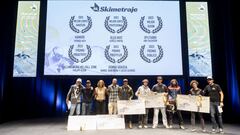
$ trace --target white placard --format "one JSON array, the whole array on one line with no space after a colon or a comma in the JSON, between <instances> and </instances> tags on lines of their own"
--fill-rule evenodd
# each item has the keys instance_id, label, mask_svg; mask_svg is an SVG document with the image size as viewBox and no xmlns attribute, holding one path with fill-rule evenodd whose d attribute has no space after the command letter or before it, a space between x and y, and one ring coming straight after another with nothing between
<instances>
[{"instance_id":1,"label":"white placard","mask_svg":"<svg viewBox=\"0 0 240 135\"><path fill-rule=\"evenodd\" d=\"M143 96L142 96L138 98L145 101L145 108L158 108L165 107L164 100L165 99L164 95L159 93L156 94L152 92L150 94Z\"/></svg>"},{"instance_id":2,"label":"white placard","mask_svg":"<svg viewBox=\"0 0 240 135\"><path fill-rule=\"evenodd\" d=\"M81 130L79 131L86 130L96 130L96 123L97 117L93 115L91 116L70 116L68 117L68 121L67 130Z\"/></svg>"},{"instance_id":3,"label":"white placard","mask_svg":"<svg viewBox=\"0 0 240 135\"><path fill-rule=\"evenodd\" d=\"M145 111L145 102L142 100L118 100L117 102L118 110L118 114L125 114L123 115L129 114L127 115L131 114L129 115L138 114L143 114L147 113Z\"/></svg>"},{"instance_id":4,"label":"white placard","mask_svg":"<svg viewBox=\"0 0 240 135\"><path fill-rule=\"evenodd\" d=\"M200 96L186 95L177 95L177 108L178 110L191 111L196 112L209 113L210 111L210 101L209 97L204 96L198 97Z\"/></svg>"},{"instance_id":5,"label":"white placard","mask_svg":"<svg viewBox=\"0 0 240 135\"><path fill-rule=\"evenodd\" d=\"M125 129L125 124L124 117L119 115L98 115L96 116L97 118L97 129Z\"/></svg>"}]
</instances>

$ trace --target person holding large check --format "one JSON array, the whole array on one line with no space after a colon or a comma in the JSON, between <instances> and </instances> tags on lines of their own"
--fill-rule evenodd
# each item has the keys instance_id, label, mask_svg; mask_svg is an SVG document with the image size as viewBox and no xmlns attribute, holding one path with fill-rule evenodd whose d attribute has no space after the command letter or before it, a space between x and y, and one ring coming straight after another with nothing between
<instances>
[{"instance_id":1,"label":"person holding large check","mask_svg":"<svg viewBox=\"0 0 240 135\"><path fill-rule=\"evenodd\" d=\"M169 128L167 121L166 111L166 107L163 107L159 108L154 108L153 124L152 128L156 128L158 125L158 121L159 109L161 110L162 118L162 120L164 127ZM161 82L163 82L163 78L160 76L157 77L157 82L159 82L152 87L152 91L155 93L161 93L165 95L163 96L167 96L167 89L168 89L166 85Z\"/></svg>"},{"instance_id":2,"label":"person holding large check","mask_svg":"<svg viewBox=\"0 0 240 135\"><path fill-rule=\"evenodd\" d=\"M191 88L192 87L189 92L189 94L194 96L198 96L198 100L197 104L198 102L198 107L202 106L201 105L201 100L203 93L203 91L199 88L198 87L198 82L196 80L192 80L190 83ZM195 114L197 113L200 119L202 131L205 132L206 132L205 128L204 119L202 113L198 112L191 112L191 124L193 133L195 130L196 132L195 125Z\"/></svg>"},{"instance_id":3,"label":"person holding large check","mask_svg":"<svg viewBox=\"0 0 240 135\"><path fill-rule=\"evenodd\" d=\"M119 100L131 100L133 97L133 93L134 95L132 87L128 85L128 79L123 79L123 86L120 87L119 94ZM125 120L128 124L128 126L131 130L132 128L132 116L130 115L125 115L124 118L125 116Z\"/></svg>"},{"instance_id":4,"label":"person holding large check","mask_svg":"<svg viewBox=\"0 0 240 135\"><path fill-rule=\"evenodd\" d=\"M168 88L168 107L172 108L170 110L172 111L169 111L169 128L172 128L173 122L173 117L175 112L177 113L179 122L179 126L181 129L185 129L183 125L183 120L182 115L180 110L177 110L176 102L177 96L177 94L181 94L181 88L178 84L177 80L176 79L172 79L170 82L170 86Z\"/></svg>"},{"instance_id":5,"label":"person holding large check","mask_svg":"<svg viewBox=\"0 0 240 135\"><path fill-rule=\"evenodd\" d=\"M151 91L149 87L148 88L148 83L149 83L148 79L145 79L142 81L143 85L139 87L135 94L138 98L141 98L141 96L145 96L149 94ZM139 125L138 127L140 128L145 127L143 128L148 128L147 124L148 120L148 113L149 109L147 107L146 110L146 114L140 115L139 116Z\"/></svg>"}]
</instances>

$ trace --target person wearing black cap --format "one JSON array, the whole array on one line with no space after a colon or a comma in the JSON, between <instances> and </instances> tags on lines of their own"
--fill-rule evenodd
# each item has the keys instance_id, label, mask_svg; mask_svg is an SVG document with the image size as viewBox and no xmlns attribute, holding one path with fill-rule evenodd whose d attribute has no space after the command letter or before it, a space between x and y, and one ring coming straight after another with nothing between
<instances>
[{"instance_id":1,"label":"person wearing black cap","mask_svg":"<svg viewBox=\"0 0 240 135\"><path fill-rule=\"evenodd\" d=\"M196 80L192 80L190 83L191 88L192 87L189 92L189 95L197 96L199 100L200 100L202 95L203 95L203 93L202 89L198 88L198 82ZM202 113L198 112L191 112L191 120L192 132L195 132L196 131L195 126L195 114L197 113L200 119L201 124L202 132L206 132L205 127L204 119ZM199 108L201 106L201 102L202 101L197 101L198 105Z\"/></svg>"},{"instance_id":2,"label":"person wearing black cap","mask_svg":"<svg viewBox=\"0 0 240 135\"><path fill-rule=\"evenodd\" d=\"M82 79L80 78L79 77L76 81L76 83L70 87L69 91L66 98L66 105L67 103L69 110L70 108L70 112L69 115L73 115L76 112L77 115L80 115L81 99L82 92L85 87L82 84Z\"/></svg>"},{"instance_id":3,"label":"person wearing black cap","mask_svg":"<svg viewBox=\"0 0 240 135\"><path fill-rule=\"evenodd\" d=\"M153 123L153 124L152 128L156 128L158 124L158 121L159 109L161 110L162 117L162 121L165 128L169 128L167 123L166 108L167 107L162 107L162 108L154 108ZM167 89L168 89L166 85L162 83L163 81L163 79L160 75L159 77L158 75L157 80L158 83L153 86L151 90L155 93L161 93L165 96L167 96Z\"/></svg>"},{"instance_id":4,"label":"person wearing black cap","mask_svg":"<svg viewBox=\"0 0 240 135\"><path fill-rule=\"evenodd\" d=\"M92 81L88 80L86 82L86 87L87 88L83 89L83 93L82 108L82 114L85 115L90 115L91 113L91 108L94 95L94 91L92 85L91 87L91 82Z\"/></svg>"},{"instance_id":5,"label":"person wearing black cap","mask_svg":"<svg viewBox=\"0 0 240 135\"><path fill-rule=\"evenodd\" d=\"M214 83L214 79L210 76L208 76L207 79L208 84L205 88L204 90L204 94L210 97L210 110L212 125L212 133L214 133L216 132L216 128L219 127L219 131L220 133L224 133L223 130L222 111L222 107L224 106L223 102L224 96L223 92L220 86L219 85ZM218 118L218 125L215 118L215 114L217 114Z\"/></svg>"},{"instance_id":6,"label":"person wearing black cap","mask_svg":"<svg viewBox=\"0 0 240 135\"><path fill-rule=\"evenodd\" d=\"M123 86L120 87L119 94L119 100L131 100L133 97L133 90L131 86L129 86L128 81L128 79L123 79ZM132 119L131 115L125 115L125 120L128 124L128 126L131 130L132 128Z\"/></svg>"}]
</instances>

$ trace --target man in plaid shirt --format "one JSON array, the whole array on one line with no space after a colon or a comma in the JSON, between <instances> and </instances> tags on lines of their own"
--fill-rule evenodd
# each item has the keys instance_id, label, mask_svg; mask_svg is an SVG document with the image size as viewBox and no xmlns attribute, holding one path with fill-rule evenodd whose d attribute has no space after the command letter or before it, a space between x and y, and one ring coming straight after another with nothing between
<instances>
[{"instance_id":1,"label":"man in plaid shirt","mask_svg":"<svg viewBox=\"0 0 240 135\"><path fill-rule=\"evenodd\" d=\"M117 86L117 80L118 79L114 78L113 77L112 84L108 86L108 93L109 99L108 108L109 114L117 114L117 105L118 95L120 88L118 84Z\"/></svg>"}]
</instances>

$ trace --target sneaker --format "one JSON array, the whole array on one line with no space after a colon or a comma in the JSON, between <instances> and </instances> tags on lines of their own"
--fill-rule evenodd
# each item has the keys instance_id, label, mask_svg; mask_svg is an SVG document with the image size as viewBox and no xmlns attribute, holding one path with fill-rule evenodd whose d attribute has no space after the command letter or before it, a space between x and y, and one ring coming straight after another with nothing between
<instances>
[{"instance_id":1,"label":"sneaker","mask_svg":"<svg viewBox=\"0 0 240 135\"><path fill-rule=\"evenodd\" d=\"M202 132L205 133L207 131L204 129L202 129Z\"/></svg>"},{"instance_id":2,"label":"sneaker","mask_svg":"<svg viewBox=\"0 0 240 135\"><path fill-rule=\"evenodd\" d=\"M157 128L157 125L153 125L152 127L153 129Z\"/></svg>"},{"instance_id":3,"label":"sneaker","mask_svg":"<svg viewBox=\"0 0 240 135\"><path fill-rule=\"evenodd\" d=\"M224 134L222 127L221 129L220 127L219 132L222 134Z\"/></svg>"},{"instance_id":4,"label":"sneaker","mask_svg":"<svg viewBox=\"0 0 240 135\"><path fill-rule=\"evenodd\" d=\"M216 131L215 129L214 129L212 129L212 133L214 133L215 135Z\"/></svg>"},{"instance_id":5,"label":"sneaker","mask_svg":"<svg viewBox=\"0 0 240 135\"><path fill-rule=\"evenodd\" d=\"M174 127L172 126L171 124L169 127L170 129Z\"/></svg>"},{"instance_id":6,"label":"sneaker","mask_svg":"<svg viewBox=\"0 0 240 135\"><path fill-rule=\"evenodd\" d=\"M148 126L146 125L144 125L144 128L148 128Z\"/></svg>"},{"instance_id":7,"label":"sneaker","mask_svg":"<svg viewBox=\"0 0 240 135\"><path fill-rule=\"evenodd\" d=\"M180 124L180 129L185 129L185 127L181 125Z\"/></svg>"},{"instance_id":8,"label":"sneaker","mask_svg":"<svg viewBox=\"0 0 240 135\"><path fill-rule=\"evenodd\" d=\"M133 123L129 122L129 128L132 129L132 124Z\"/></svg>"},{"instance_id":9,"label":"sneaker","mask_svg":"<svg viewBox=\"0 0 240 135\"><path fill-rule=\"evenodd\" d=\"M195 132L197 130L194 128L190 131Z\"/></svg>"},{"instance_id":10,"label":"sneaker","mask_svg":"<svg viewBox=\"0 0 240 135\"><path fill-rule=\"evenodd\" d=\"M142 125L140 125L137 127L141 129L142 127Z\"/></svg>"},{"instance_id":11,"label":"sneaker","mask_svg":"<svg viewBox=\"0 0 240 135\"><path fill-rule=\"evenodd\" d=\"M166 129L171 128L167 125L164 125L164 126Z\"/></svg>"}]
</instances>

